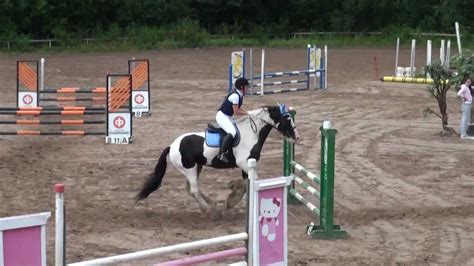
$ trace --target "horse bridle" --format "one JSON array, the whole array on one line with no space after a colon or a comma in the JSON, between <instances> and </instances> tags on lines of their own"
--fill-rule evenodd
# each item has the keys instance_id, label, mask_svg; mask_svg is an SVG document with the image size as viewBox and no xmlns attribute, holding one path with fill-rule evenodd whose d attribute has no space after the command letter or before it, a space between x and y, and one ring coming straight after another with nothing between
<instances>
[{"instance_id":1,"label":"horse bridle","mask_svg":"<svg viewBox=\"0 0 474 266\"><path fill-rule=\"evenodd\" d=\"M251 122L251 127L253 132L256 133L257 131L257 126L255 122L252 117L252 115L249 115L249 118ZM282 118L285 117L291 117L290 113L288 112L286 112L282 114ZM280 121L272 125L272 127L278 130L278 126L280 123ZM262 119L261 120L267 124L271 124L266 121ZM291 129L293 130L297 127L293 125Z\"/></svg>"}]
</instances>

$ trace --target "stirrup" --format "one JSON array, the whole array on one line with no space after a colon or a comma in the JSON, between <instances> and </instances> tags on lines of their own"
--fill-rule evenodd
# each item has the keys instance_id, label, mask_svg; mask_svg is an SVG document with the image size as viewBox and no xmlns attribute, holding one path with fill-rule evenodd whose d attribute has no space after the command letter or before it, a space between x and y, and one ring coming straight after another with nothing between
<instances>
[{"instance_id":1,"label":"stirrup","mask_svg":"<svg viewBox=\"0 0 474 266\"><path fill-rule=\"evenodd\" d=\"M223 162L225 163L229 163L229 161L226 155L226 153L221 153L223 154L218 155L218 159Z\"/></svg>"}]
</instances>

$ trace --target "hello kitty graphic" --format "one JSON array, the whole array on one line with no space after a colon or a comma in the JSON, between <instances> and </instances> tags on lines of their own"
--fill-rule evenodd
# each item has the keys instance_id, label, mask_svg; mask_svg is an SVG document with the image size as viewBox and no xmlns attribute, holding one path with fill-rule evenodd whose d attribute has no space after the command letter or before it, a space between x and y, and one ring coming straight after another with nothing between
<instances>
[{"instance_id":1,"label":"hello kitty graphic","mask_svg":"<svg viewBox=\"0 0 474 266\"><path fill-rule=\"evenodd\" d=\"M263 236L270 242L274 241L276 237L276 229L279 224L278 216L280 212L281 204L281 199L273 197L274 198L262 198L260 204L260 210L259 223L262 224L262 229L261 231Z\"/></svg>"}]
</instances>

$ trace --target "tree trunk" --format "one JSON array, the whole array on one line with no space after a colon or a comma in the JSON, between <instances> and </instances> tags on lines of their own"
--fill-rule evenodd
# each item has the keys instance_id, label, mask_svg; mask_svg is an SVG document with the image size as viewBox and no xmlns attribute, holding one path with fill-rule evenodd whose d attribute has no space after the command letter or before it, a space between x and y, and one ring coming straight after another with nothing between
<instances>
[{"instance_id":1,"label":"tree trunk","mask_svg":"<svg viewBox=\"0 0 474 266\"><path fill-rule=\"evenodd\" d=\"M453 128L448 127L448 118L447 109L446 96L442 94L438 94L440 95L437 97L440 113L441 114L442 128L441 136L442 136L446 137L456 133Z\"/></svg>"},{"instance_id":2,"label":"tree trunk","mask_svg":"<svg viewBox=\"0 0 474 266\"><path fill-rule=\"evenodd\" d=\"M442 94L440 94L438 98L437 98L440 111L441 117L442 115L441 121L442 119L442 124L443 130L448 124L448 116L447 111L446 96Z\"/></svg>"}]
</instances>

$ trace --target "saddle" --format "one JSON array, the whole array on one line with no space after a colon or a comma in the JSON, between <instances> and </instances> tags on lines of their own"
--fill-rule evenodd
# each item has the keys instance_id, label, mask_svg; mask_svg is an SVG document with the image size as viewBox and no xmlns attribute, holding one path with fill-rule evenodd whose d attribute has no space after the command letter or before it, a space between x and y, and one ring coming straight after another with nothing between
<instances>
[{"instance_id":1,"label":"saddle","mask_svg":"<svg viewBox=\"0 0 474 266\"><path fill-rule=\"evenodd\" d=\"M205 131L205 138L206 144L210 147L220 147L221 145L222 139L227 133L216 123L218 122L209 122L208 125L207 129ZM234 125L237 133L235 138L234 139L232 147L233 147L237 146L240 142L240 134L239 130L235 124Z\"/></svg>"}]
</instances>

